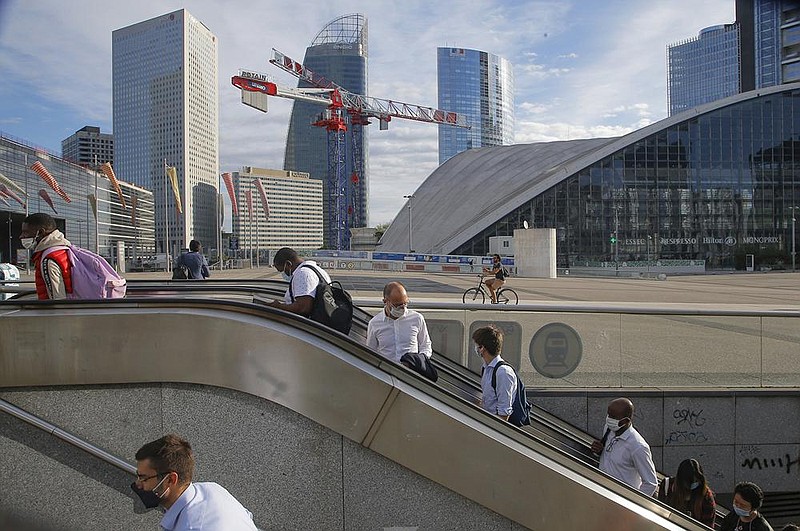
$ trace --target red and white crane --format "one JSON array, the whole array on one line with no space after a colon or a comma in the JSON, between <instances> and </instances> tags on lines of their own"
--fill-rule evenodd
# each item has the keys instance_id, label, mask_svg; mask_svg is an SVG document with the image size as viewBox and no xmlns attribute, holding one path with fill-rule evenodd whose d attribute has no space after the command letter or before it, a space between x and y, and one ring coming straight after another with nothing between
<instances>
[{"instance_id":1,"label":"red and white crane","mask_svg":"<svg viewBox=\"0 0 800 531\"><path fill-rule=\"evenodd\" d=\"M363 175L360 152L362 127L371 123L369 118L377 118L380 122L380 130L387 129L392 117L442 125L469 128L466 118L456 113L423 106L353 94L335 83L317 74L273 48L271 63L314 86L316 88L289 88L279 87L266 75L243 71L231 79L232 84L241 90L242 102L263 112L267 112L267 96L274 96L323 105L327 108L312 125L325 128L328 133L328 156L327 195L326 199L328 226L332 229L333 245L337 250L349 250L351 220L355 205L359 204L358 184ZM346 175L345 131L352 129L354 148L354 172L351 176Z\"/></svg>"}]
</instances>

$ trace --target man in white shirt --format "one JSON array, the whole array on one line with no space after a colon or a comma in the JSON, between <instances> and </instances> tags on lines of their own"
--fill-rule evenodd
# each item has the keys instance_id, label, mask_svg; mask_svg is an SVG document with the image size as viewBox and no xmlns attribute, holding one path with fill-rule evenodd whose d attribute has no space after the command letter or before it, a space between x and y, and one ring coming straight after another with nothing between
<instances>
[{"instance_id":1,"label":"man in white shirt","mask_svg":"<svg viewBox=\"0 0 800 531\"><path fill-rule=\"evenodd\" d=\"M592 445L592 452L600 454L599 465L600 470L625 483L649 496L654 494L658 486L658 482L649 444L632 425L632 420L634 409L632 402L626 398L618 398L611 401L607 409L606 426L604 435L601 440L595 440Z\"/></svg>"},{"instance_id":2,"label":"man in white shirt","mask_svg":"<svg viewBox=\"0 0 800 531\"><path fill-rule=\"evenodd\" d=\"M165 512L159 526L166 531L202 530L209 531L257 531L251 515L224 487L212 482L192 483L194 468L194 456L189 442L173 433L146 444L138 450L135 457L137 462L137 479L131 486L147 509L161 506Z\"/></svg>"},{"instance_id":3,"label":"man in white shirt","mask_svg":"<svg viewBox=\"0 0 800 531\"><path fill-rule=\"evenodd\" d=\"M312 312L317 288L320 281L320 276L329 284L331 279L327 272L311 260L303 260L296 251L287 247L278 250L273 259L273 265L281 274L284 280L289 282L283 301L273 301L268 305L287 311L308 317Z\"/></svg>"},{"instance_id":4,"label":"man in white shirt","mask_svg":"<svg viewBox=\"0 0 800 531\"><path fill-rule=\"evenodd\" d=\"M492 325L475 330L472 336L475 353L481 357L483 361L481 382L482 392L481 406L487 411L507 421L513 410L513 404L517 391L517 377L512 367L502 359L501 355L503 340L503 332L498 328ZM493 375L495 386L492 385Z\"/></svg>"},{"instance_id":5,"label":"man in white shirt","mask_svg":"<svg viewBox=\"0 0 800 531\"><path fill-rule=\"evenodd\" d=\"M383 294L384 309L368 322L367 339L367 346L379 352L383 356L400 364L403 355L409 353L423 354L429 358L432 354L431 342L424 318L420 313L408 309L409 299L404 286L399 282L390 282L384 287Z\"/></svg>"}]
</instances>

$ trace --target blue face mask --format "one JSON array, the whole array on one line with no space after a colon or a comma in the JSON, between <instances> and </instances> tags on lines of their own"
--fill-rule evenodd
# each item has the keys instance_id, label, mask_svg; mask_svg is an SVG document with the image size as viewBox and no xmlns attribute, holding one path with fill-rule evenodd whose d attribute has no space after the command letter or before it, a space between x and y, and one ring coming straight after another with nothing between
<instances>
[{"instance_id":1,"label":"blue face mask","mask_svg":"<svg viewBox=\"0 0 800 531\"><path fill-rule=\"evenodd\" d=\"M692 482L690 486L690 490L693 490L699 487L700 486L700 482Z\"/></svg>"},{"instance_id":2,"label":"blue face mask","mask_svg":"<svg viewBox=\"0 0 800 531\"><path fill-rule=\"evenodd\" d=\"M737 515L741 517L747 517L749 516L751 511L746 510L742 509L737 506L734 505L734 510Z\"/></svg>"}]
</instances>

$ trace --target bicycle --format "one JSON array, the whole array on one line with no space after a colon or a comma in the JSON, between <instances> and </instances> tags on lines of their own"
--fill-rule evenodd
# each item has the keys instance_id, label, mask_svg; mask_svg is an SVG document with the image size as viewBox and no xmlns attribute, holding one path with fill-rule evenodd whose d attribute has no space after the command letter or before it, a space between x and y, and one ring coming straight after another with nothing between
<instances>
[{"instance_id":1,"label":"bicycle","mask_svg":"<svg viewBox=\"0 0 800 531\"><path fill-rule=\"evenodd\" d=\"M487 297L491 299L485 287L483 275L478 275L479 282L477 287L470 288L465 291L462 297L462 303L476 303L479 302L484 304ZM503 286L496 293L498 304L518 304L519 299L518 295L513 289Z\"/></svg>"}]
</instances>

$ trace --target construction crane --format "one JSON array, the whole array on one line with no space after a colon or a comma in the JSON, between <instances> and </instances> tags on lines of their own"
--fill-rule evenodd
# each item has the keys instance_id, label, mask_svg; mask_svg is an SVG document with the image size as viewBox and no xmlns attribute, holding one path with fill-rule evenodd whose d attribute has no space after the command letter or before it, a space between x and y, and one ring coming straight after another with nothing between
<instances>
[{"instance_id":1,"label":"construction crane","mask_svg":"<svg viewBox=\"0 0 800 531\"><path fill-rule=\"evenodd\" d=\"M338 85L316 74L277 50L273 49L272 64L311 84L317 88L281 88L271 80L271 76L246 71L242 71L231 79L232 84L241 90L242 103L267 113L267 96L275 96L324 105L328 108L313 122L313 126L324 127L328 133L327 150L328 171L327 180L328 187L326 199L328 226L332 229L334 249L349 250L351 221L354 211L354 204L359 204L358 184L363 175L360 150L363 126L371 123L369 118L377 118L380 122L380 130L387 129L392 118L400 118L435 124L469 128L465 116L452 112L390 100L368 97L351 93ZM353 134L354 171L350 176L346 176L346 132L349 126Z\"/></svg>"}]
</instances>

